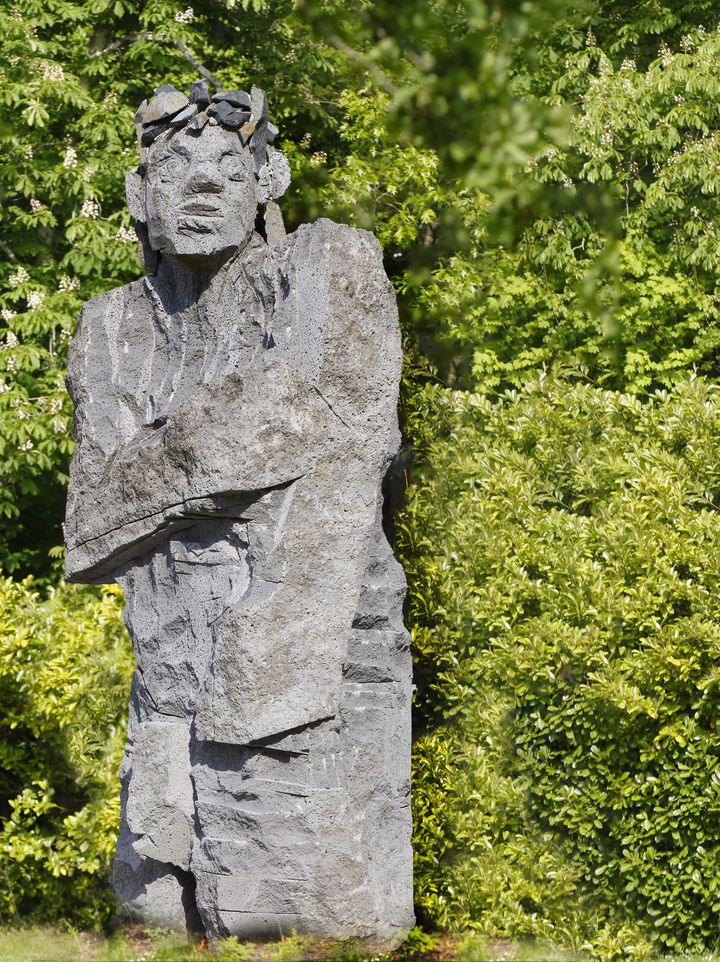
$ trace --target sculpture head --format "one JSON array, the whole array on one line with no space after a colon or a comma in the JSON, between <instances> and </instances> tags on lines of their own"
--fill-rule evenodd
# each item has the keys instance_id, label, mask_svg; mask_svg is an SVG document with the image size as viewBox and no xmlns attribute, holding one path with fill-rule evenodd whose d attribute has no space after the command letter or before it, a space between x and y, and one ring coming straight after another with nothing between
<instances>
[{"instance_id":1,"label":"sculpture head","mask_svg":"<svg viewBox=\"0 0 720 962\"><path fill-rule=\"evenodd\" d=\"M149 244L153 250L176 255L210 255L234 247L241 247L255 228L259 193L249 149L242 146L236 134L219 126L212 126L198 135L184 129L173 131L159 139L150 149L144 178L145 212Z\"/></svg>"},{"instance_id":2,"label":"sculpture head","mask_svg":"<svg viewBox=\"0 0 720 962\"><path fill-rule=\"evenodd\" d=\"M136 115L140 143L141 165L137 172L127 175L126 183L129 209L136 221L145 249L146 263L158 254L197 259L242 247L254 230L260 214L284 192L289 183L289 167L283 155L268 145L278 131L267 121L267 100L263 91L253 87L251 94L233 90L210 97L205 81L193 85L189 98L168 85L157 89L152 100L143 102Z\"/></svg>"}]
</instances>

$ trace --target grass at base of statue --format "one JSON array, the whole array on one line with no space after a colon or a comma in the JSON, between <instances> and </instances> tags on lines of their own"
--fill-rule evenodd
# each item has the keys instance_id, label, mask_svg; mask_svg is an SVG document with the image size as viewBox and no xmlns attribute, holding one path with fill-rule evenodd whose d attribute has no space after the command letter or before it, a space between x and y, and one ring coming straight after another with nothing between
<instances>
[{"instance_id":1,"label":"grass at base of statue","mask_svg":"<svg viewBox=\"0 0 720 962\"><path fill-rule=\"evenodd\" d=\"M353 941L340 942L293 934L277 942L269 942L262 945L230 938L208 946L206 942L191 946L183 936L160 929L149 929L138 925L124 927L109 937L93 932L66 932L46 926L28 928L0 929L0 962L271 962L412 962L488 962L499 959L517 962L573 962L582 958L579 954L537 942L518 943L467 935L429 934L416 927L398 949L387 953L369 954Z\"/></svg>"},{"instance_id":2,"label":"grass at base of statue","mask_svg":"<svg viewBox=\"0 0 720 962\"><path fill-rule=\"evenodd\" d=\"M510 942L470 935L429 934L416 927L399 948L389 953L369 954L354 941L339 942L292 934L277 942L258 944L228 938L209 947L205 942L190 946L182 936L159 929L148 929L138 925L124 927L109 937L93 932L66 932L50 927L24 927L0 929L0 962L310 962L314 960L330 962L471 962L490 962L496 960L519 962L578 962L584 957L572 950L565 950L538 942Z\"/></svg>"},{"instance_id":3,"label":"grass at base of statue","mask_svg":"<svg viewBox=\"0 0 720 962\"><path fill-rule=\"evenodd\" d=\"M209 947L205 942L190 946L183 936L160 929L148 929L138 925L124 927L111 936L104 936L95 932L67 932L51 927L24 927L0 929L0 962L582 962L590 957L581 950L566 949L538 940L513 941L474 934L447 934L427 933L418 928L412 930L407 940L397 949L389 953L369 954L355 943L325 940L293 933L279 941L259 944L228 938ZM648 962L720 962L720 954L713 953L700 955L647 956L642 958Z\"/></svg>"},{"instance_id":4,"label":"grass at base of statue","mask_svg":"<svg viewBox=\"0 0 720 962\"><path fill-rule=\"evenodd\" d=\"M279 941L260 945L231 938L223 940L210 947L205 943L190 946L182 936L159 929L148 929L139 925L124 927L109 937L93 932L67 932L51 927L24 927L0 929L0 962L582 962L589 957L581 951L563 948L536 940L510 941L473 934L432 934L414 928L405 943L393 952L369 955L352 942L335 942L294 934ZM720 955L714 954L659 956L646 957L648 962L720 962Z\"/></svg>"}]
</instances>

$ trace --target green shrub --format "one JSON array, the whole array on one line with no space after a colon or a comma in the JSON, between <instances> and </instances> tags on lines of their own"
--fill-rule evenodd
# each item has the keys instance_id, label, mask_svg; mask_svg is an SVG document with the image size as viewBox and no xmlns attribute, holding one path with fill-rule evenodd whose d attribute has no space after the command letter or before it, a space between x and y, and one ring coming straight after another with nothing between
<instances>
[{"instance_id":1,"label":"green shrub","mask_svg":"<svg viewBox=\"0 0 720 962\"><path fill-rule=\"evenodd\" d=\"M422 909L434 924L576 944L589 940L606 958L656 943L666 949L712 947L720 934L720 738L717 731L720 698L720 393L699 379L641 402L636 397L558 381L542 382L494 403L476 395L427 386L418 399L425 426L426 474L410 491L400 531L401 551L410 579L411 616L424 697L420 707L433 727L416 745L415 813L418 824L418 888ZM453 720L452 740L442 737L441 719Z\"/></svg>"},{"instance_id":2,"label":"green shrub","mask_svg":"<svg viewBox=\"0 0 720 962\"><path fill-rule=\"evenodd\" d=\"M119 589L57 588L47 599L33 592L30 579L20 583L0 578L0 923L61 918L66 924L98 925L108 920L114 906L107 882L119 818L118 770L124 741L125 718L132 665L132 652L119 613Z\"/></svg>"}]
</instances>

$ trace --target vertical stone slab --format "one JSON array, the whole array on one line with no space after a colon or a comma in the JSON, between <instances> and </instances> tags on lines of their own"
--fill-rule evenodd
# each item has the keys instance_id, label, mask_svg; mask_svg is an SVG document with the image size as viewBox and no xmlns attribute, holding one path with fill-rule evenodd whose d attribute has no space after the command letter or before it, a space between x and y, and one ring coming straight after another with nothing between
<instances>
[{"instance_id":1,"label":"vertical stone slab","mask_svg":"<svg viewBox=\"0 0 720 962\"><path fill-rule=\"evenodd\" d=\"M399 446L397 402L402 357L395 301L374 236L321 219L286 236L277 202L289 182L288 164L276 149L263 91L210 93L198 82L189 98L165 84L137 112L142 167L128 178L128 203L137 223L148 276L86 303L71 350L68 384L74 402L76 438L66 520L67 574L71 581L119 582L126 595L125 617L137 658L122 781L122 814L114 882L123 911L152 922L218 936L275 937L293 930L334 936L397 940L413 925L411 827L409 790L411 670L408 635L401 620L406 582L382 530L382 481Z\"/></svg>"}]
</instances>

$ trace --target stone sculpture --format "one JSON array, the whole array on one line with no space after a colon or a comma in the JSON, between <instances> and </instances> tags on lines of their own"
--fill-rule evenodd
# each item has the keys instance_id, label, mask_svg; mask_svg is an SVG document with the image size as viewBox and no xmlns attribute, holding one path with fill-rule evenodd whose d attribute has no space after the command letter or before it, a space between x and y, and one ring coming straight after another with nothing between
<instances>
[{"instance_id":1,"label":"stone sculpture","mask_svg":"<svg viewBox=\"0 0 720 962\"><path fill-rule=\"evenodd\" d=\"M157 924L218 936L264 937L295 930L341 936L397 938L413 924L409 794L411 668L407 633L401 621L405 579L383 533L381 484L399 444L396 406L402 356L394 297L373 235L322 219L285 237L277 201L290 182L284 156L270 145L277 132L268 121L266 95L258 89L210 94L205 82L197 82L188 97L166 84L137 113L141 167L127 179L128 202L142 243L147 276L86 303L71 350L68 385L75 407L76 450L72 463L66 525L68 580L122 585L126 598L125 618L137 656L122 779L122 819L113 879L123 910Z\"/></svg>"}]
</instances>

